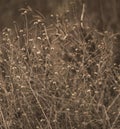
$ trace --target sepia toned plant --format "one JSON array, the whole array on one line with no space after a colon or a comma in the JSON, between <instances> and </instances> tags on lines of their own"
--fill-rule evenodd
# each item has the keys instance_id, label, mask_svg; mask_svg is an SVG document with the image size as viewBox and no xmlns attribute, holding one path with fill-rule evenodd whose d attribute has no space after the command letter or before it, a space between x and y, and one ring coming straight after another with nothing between
<instances>
[{"instance_id":1,"label":"sepia toned plant","mask_svg":"<svg viewBox=\"0 0 120 129\"><path fill-rule=\"evenodd\" d=\"M21 9L23 15L24 23L23 27L20 27L14 22L14 28L5 28L2 33L0 41L0 127L7 129L47 129L113 129L119 129L120 115L120 75L119 59L115 62L117 50L114 45L117 42L114 34L108 31L100 32L94 28L86 26L86 21L84 20L85 14L85 6L83 3L80 20L78 16L74 22L72 20L73 13L69 10L66 15L53 14L49 17L41 21L39 16L33 16L33 21L29 20L29 13L33 13L31 8Z\"/></svg>"}]
</instances>

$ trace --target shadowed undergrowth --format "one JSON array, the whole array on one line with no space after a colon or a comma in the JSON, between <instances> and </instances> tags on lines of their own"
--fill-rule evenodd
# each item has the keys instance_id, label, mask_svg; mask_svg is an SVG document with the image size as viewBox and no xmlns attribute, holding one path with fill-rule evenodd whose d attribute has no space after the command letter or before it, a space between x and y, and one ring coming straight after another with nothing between
<instances>
[{"instance_id":1,"label":"shadowed undergrowth","mask_svg":"<svg viewBox=\"0 0 120 129\"><path fill-rule=\"evenodd\" d=\"M0 128L3 129L75 129L120 129L120 72L119 65L114 62L115 55L114 54L114 45L116 42L116 35L106 31L106 32L101 33L92 28L84 27L85 35L77 20L77 24L73 24L68 17L62 17L51 15L51 19L47 20L35 19L30 28L26 12L23 13L25 20L25 25L23 29L21 29L15 24L12 30L8 28L4 29L1 36L0 47L0 113Z\"/></svg>"}]
</instances>

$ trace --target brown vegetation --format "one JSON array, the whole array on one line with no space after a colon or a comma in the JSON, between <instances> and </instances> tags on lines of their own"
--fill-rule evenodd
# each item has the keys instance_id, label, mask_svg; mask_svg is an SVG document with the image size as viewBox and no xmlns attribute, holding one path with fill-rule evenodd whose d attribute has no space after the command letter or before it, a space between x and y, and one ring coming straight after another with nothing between
<instances>
[{"instance_id":1,"label":"brown vegetation","mask_svg":"<svg viewBox=\"0 0 120 129\"><path fill-rule=\"evenodd\" d=\"M22 8L22 13L25 23L23 28L18 28L20 27L14 23L14 29L6 28L2 32L0 44L0 128L3 129L119 129L120 127L120 73L119 58L115 57L117 52L114 44L118 43L118 35L108 31L102 32L97 31L95 28L87 27L86 25L82 28L78 18L70 20L73 15L70 11L61 16L57 15L51 15L51 18L43 20L43 17L35 17L32 22L28 21L28 10ZM114 60L118 59L118 63Z\"/></svg>"}]
</instances>

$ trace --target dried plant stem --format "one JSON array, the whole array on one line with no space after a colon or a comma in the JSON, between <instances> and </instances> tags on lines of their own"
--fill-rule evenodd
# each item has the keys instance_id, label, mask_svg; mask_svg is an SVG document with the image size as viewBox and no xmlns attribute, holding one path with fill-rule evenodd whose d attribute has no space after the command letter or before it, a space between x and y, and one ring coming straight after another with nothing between
<instances>
[{"instance_id":1,"label":"dried plant stem","mask_svg":"<svg viewBox=\"0 0 120 129\"><path fill-rule=\"evenodd\" d=\"M8 129L6 121L3 113L1 107L0 108L0 112L4 125L5 129Z\"/></svg>"},{"instance_id":2,"label":"dried plant stem","mask_svg":"<svg viewBox=\"0 0 120 129\"><path fill-rule=\"evenodd\" d=\"M81 28L84 29L84 23L83 25L84 20L85 10L85 3L83 1L83 4L81 16L80 22L81 24Z\"/></svg>"},{"instance_id":3,"label":"dried plant stem","mask_svg":"<svg viewBox=\"0 0 120 129\"><path fill-rule=\"evenodd\" d=\"M30 82L28 81L29 86L31 91L32 91L32 93L36 100L44 116L50 128L51 129L52 129L50 122L47 117L44 111L42 106L39 101L32 87L31 86Z\"/></svg>"}]
</instances>

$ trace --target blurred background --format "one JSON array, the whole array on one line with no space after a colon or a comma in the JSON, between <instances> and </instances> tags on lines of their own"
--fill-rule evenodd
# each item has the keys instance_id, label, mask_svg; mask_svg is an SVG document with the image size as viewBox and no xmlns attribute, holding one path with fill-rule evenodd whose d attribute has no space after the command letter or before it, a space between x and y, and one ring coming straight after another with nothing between
<instances>
[{"instance_id":1,"label":"blurred background","mask_svg":"<svg viewBox=\"0 0 120 129\"><path fill-rule=\"evenodd\" d=\"M59 12L64 13L65 10L67 10L70 3L71 2L76 3L75 7L76 5L79 11L82 8L81 3L83 0L1 0L0 0L0 28L4 28L6 26L10 27L13 23L13 21L17 21L20 25L21 21L21 18L20 13L18 10L23 7L26 7L28 4L32 9L36 10L35 9L39 10L42 14L46 16L52 14L50 13L55 13L59 11ZM120 0L84 0L85 2L87 7L86 6L87 18L89 23L95 26L100 30L107 29L111 29L116 32L116 31L120 30L120 24L119 26L120 20ZM79 13L78 11L77 13Z\"/></svg>"}]
</instances>

